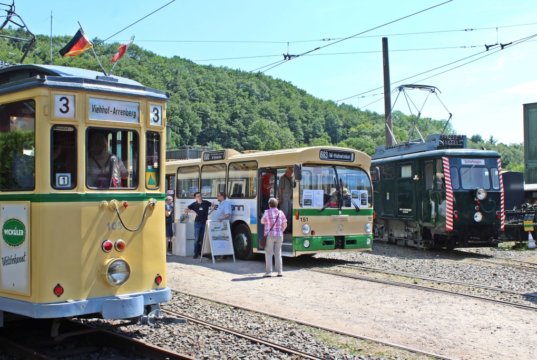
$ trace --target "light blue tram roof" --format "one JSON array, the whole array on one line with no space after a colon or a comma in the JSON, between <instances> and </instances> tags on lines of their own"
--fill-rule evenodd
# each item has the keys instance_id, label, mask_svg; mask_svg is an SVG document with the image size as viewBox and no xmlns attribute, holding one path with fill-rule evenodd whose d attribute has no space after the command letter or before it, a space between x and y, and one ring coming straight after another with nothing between
<instances>
[{"instance_id":1,"label":"light blue tram roof","mask_svg":"<svg viewBox=\"0 0 537 360\"><path fill-rule=\"evenodd\" d=\"M116 76L107 76L101 72L79 68L51 65L31 64L33 65L13 65L0 68L0 94L23 90L29 88L40 86L73 89L121 94L125 95L151 97L165 100L169 97L165 92L152 88L146 87L138 82L127 78Z\"/></svg>"}]
</instances>

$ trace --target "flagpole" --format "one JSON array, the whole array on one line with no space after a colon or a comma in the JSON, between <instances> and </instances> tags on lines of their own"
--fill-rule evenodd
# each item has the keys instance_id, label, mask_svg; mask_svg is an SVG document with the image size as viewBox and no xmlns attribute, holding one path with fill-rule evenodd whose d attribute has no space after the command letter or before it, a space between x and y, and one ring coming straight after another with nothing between
<instances>
[{"instance_id":1,"label":"flagpole","mask_svg":"<svg viewBox=\"0 0 537 360\"><path fill-rule=\"evenodd\" d=\"M94 49L94 46L91 47L91 48L94 55L97 61L105 76L109 76L108 75L102 64L97 55ZM80 29L84 35L85 35L84 31L80 22L78 22Z\"/></svg>"}]
</instances>

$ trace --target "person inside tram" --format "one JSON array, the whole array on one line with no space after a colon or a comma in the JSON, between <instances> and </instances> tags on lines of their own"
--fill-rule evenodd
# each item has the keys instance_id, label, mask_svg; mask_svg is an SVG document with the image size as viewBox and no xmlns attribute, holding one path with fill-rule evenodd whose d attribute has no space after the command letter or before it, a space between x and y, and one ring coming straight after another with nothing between
<instances>
[{"instance_id":1,"label":"person inside tram","mask_svg":"<svg viewBox=\"0 0 537 360\"><path fill-rule=\"evenodd\" d=\"M280 178L278 184L278 201L280 205L280 208L286 216L288 227L286 230L286 234L292 232L292 224L291 217L292 213L293 195L294 180L293 177L293 167L287 167L285 172Z\"/></svg>"},{"instance_id":2,"label":"person inside tram","mask_svg":"<svg viewBox=\"0 0 537 360\"><path fill-rule=\"evenodd\" d=\"M90 134L89 143L89 150L87 164L87 183L89 187L106 188L121 187L121 179L127 177L128 172L123 163L118 157L110 153L108 149L108 141L104 133L100 132L94 132Z\"/></svg>"}]
</instances>

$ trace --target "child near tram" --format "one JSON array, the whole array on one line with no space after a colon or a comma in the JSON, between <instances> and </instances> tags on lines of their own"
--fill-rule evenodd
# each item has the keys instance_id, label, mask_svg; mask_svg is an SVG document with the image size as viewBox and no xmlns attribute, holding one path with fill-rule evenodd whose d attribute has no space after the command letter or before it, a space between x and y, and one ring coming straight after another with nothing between
<instances>
[{"instance_id":1,"label":"child near tram","mask_svg":"<svg viewBox=\"0 0 537 360\"><path fill-rule=\"evenodd\" d=\"M282 277L283 275L282 255L283 233L287 226L287 220L284 213L277 208L278 204L278 200L275 198L269 198L269 209L265 210L261 221L264 225L264 234L266 237L265 253L266 271L264 277L271 277L272 271L272 258L274 255L275 263L275 268L278 277Z\"/></svg>"}]
</instances>

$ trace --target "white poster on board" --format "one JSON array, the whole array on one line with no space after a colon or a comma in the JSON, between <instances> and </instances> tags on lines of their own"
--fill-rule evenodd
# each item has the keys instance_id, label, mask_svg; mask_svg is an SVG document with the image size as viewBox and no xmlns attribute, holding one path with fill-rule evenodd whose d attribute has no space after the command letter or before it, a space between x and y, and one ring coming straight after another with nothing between
<instances>
[{"instance_id":1,"label":"white poster on board","mask_svg":"<svg viewBox=\"0 0 537 360\"><path fill-rule=\"evenodd\" d=\"M203 241L202 251L202 255L211 253L213 264L215 261L215 256L232 255L234 263L235 261L234 250L233 245L229 221L222 221L208 220L206 223L206 229Z\"/></svg>"},{"instance_id":2,"label":"white poster on board","mask_svg":"<svg viewBox=\"0 0 537 360\"><path fill-rule=\"evenodd\" d=\"M0 244L0 291L18 293L28 295L30 291L30 221L29 217L30 211L30 202L15 204L3 204L0 210L0 220L2 235L2 240Z\"/></svg>"}]
</instances>

